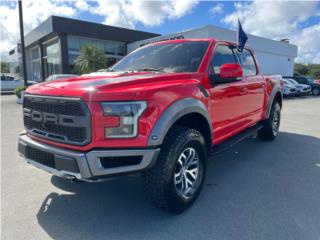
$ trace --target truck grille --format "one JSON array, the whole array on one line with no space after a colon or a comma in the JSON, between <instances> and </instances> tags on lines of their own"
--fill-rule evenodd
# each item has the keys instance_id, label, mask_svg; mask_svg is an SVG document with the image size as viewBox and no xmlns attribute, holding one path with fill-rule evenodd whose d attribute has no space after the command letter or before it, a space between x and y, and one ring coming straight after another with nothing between
<instances>
[{"instance_id":1,"label":"truck grille","mask_svg":"<svg viewBox=\"0 0 320 240\"><path fill-rule=\"evenodd\" d=\"M45 152L31 147L29 146L27 146L25 150L25 154L26 158L34 161L52 168L55 168L54 154Z\"/></svg>"},{"instance_id":2,"label":"truck grille","mask_svg":"<svg viewBox=\"0 0 320 240\"><path fill-rule=\"evenodd\" d=\"M27 131L31 134L51 140L74 145L84 145L90 142L91 138L91 128L90 113L84 102L76 98L65 98L45 96L26 95L23 102L24 124Z\"/></svg>"}]
</instances>

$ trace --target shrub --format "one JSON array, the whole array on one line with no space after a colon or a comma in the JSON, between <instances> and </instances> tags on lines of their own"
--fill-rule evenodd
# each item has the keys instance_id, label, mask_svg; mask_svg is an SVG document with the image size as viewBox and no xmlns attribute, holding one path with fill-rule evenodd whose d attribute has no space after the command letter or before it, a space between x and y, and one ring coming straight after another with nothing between
<instances>
[{"instance_id":1,"label":"shrub","mask_svg":"<svg viewBox=\"0 0 320 240\"><path fill-rule=\"evenodd\" d=\"M22 86L24 87L17 87L14 91L15 95L19 98L21 98L21 92L26 90L26 87Z\"/></svg>"}]
</instances>

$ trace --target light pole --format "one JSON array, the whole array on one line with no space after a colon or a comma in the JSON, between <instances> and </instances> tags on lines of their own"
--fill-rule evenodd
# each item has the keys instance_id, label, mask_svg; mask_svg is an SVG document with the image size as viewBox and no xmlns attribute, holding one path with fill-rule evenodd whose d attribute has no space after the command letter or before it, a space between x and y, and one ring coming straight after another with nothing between
<instances>
[{"instance_id":1,"label":"light pole","mask_svg":"<svg viewBox=\"0 0 320 240\"><path fill-rule=\"evenodd\" d=\"M22 7L22 0L20 0L18 1L19 15L20 33L21 47L22 61L22 67L24 82L24 84L27 88L27 77L26 60L25 51L24 34L23 18Z\"/></svg>"}]
</instances>

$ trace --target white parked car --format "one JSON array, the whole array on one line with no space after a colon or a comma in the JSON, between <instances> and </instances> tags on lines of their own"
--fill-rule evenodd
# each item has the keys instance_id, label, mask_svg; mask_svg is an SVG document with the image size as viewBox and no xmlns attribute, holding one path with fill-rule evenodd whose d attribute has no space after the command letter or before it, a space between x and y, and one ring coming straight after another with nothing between
<instances>
[{"instance_id":1,"label":"white parked car","mask_svg":"<svg viewBox=\"0 0 320 240\"><path fill-rule=\"evenodd\" d=\"M291 82L286 79L283 79L284 87L283 92L283 96L286 97L292 96L296 96L297 93L296 86Z\"/></svg>"},{"instance_id":2,"label":"white parked car","mask_svg":"<svg viewBox=\"0 0 320 240\"><path fill-rule=\"evenodd\" d=\"M8 75L2 74L1 77L1 92L12 92L18 87L23 87L24 85L24 81L22 80L16 79L13 77ZM37 83L37 82L32 81L28 81L28 85L31 85Z\"/></svg>"}]
</instances>

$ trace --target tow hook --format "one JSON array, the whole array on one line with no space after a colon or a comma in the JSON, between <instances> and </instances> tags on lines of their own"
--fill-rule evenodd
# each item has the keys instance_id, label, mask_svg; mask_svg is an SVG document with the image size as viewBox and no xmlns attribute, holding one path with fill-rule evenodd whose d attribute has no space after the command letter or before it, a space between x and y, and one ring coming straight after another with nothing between
<instances>
[{"instance_id":1,"label":"tow hook","mask_svg":"<svg viewBox=\"0 0 320 240\"><path fill-rule=\"evenodd\" d=\"M78 180L75 176L69 175L67 175L66 177L69 181L70 180L71 183L81 182L79 181Z\"/></svg>"}]
</instances>

